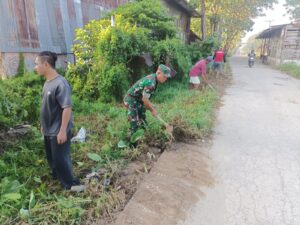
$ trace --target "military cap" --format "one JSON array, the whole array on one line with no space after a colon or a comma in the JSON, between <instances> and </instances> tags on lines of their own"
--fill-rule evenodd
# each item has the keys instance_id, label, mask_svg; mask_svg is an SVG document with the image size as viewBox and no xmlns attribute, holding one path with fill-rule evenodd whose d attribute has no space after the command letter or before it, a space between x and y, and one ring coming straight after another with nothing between
<instances>
[{"instance_id":1,"label":"military cap","mask_svg":"<svg viewBox=\"0 0 300 225\"><path fill-rule=\"evenodd\" d=\"M171 69L168 67L162 64L160 64L159 67L159 69L163 72L166 77L170 78L171 76Z\"/></svg>"}]
</instances>

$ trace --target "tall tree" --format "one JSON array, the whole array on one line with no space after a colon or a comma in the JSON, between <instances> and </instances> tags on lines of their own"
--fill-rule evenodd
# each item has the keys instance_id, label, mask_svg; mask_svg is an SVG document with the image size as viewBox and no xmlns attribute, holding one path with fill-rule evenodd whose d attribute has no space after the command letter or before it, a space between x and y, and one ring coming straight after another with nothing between
<instances>
[{"instance_id":1,"label":"tall tree","mask_svg":"<svg viewBox=\"0 0 300 225\"><path fill-rule=\"evenodd\" d=\"M299 20L300 18L300 1L298 0L286 0L286 2L285 6L288 12L291 16L291 19Z\"/></svg>"},{"instance_id":2,"label":"tall tree","mask_svg":"<svg viewBox=\"0 0 300 225\"><path fill-rule=\"evenodd\" d=\"M201 0L201 26L202 40L205 40L206 38L206 11L205 0Z\"/></svg>"},{"instance_id":3,"label":"tall tree","mask_svg":"<svg viewBox=\"0 0 300 225\"><path fill-rule=\"evenodd\" d=\"M262 14L264 8L270 8L278 0L210 0L205 2L206 30L206 36L217 36L222 45L227 48L233 48L239 40L244 34L247 31L251 30L253 23L252 19ZM202 31L199 30L200 25L200 21L196 19L193 19L192 24L192 28L194 32L203 35ZM190 0L190 2L195 8L201 9L202 3L203 0ZM293 0L297 2L300 0Z\"/></svg>"}]
</instances>

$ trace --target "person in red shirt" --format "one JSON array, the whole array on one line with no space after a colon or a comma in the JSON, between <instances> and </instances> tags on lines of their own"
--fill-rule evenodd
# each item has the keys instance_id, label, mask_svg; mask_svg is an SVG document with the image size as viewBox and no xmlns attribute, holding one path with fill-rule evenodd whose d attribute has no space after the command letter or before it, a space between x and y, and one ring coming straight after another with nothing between
<instances>
[{"instance_id":1,"label":"person in red shirt","mask_svg":"<svg viewBox=\"0 0 300 225\"><path fill-rule=\"evenodd\" d=\"M208 84L208 80L206 76L206 64L209 62L205 59L201 59L192 67L189 74L190 78L190 89L195 89L199 88L200 84L199 74L202 78L204 82L204 83Z\"/></svg>"},{"instance_id":2,"label":"person in red shirt","mask_svg":"<svg viewBox=\"0 0 300 225\"><path fill-rule=\"evenodd\" d=\"M223 50L221 49L223 48L218 48L215 52L213 57L214 61L212 66L212 70L213 70L216 76L217 78L221 72L222 74L222 65L223 61L224 63L226 62L225 58L225 54Z\"/></svg>"}]
</instances>

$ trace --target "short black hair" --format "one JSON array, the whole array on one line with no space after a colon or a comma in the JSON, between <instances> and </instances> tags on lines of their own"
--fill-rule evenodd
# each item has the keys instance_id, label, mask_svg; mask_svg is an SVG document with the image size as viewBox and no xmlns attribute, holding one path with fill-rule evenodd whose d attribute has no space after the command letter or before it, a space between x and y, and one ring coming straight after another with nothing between
<instances>
[{"instance_id":1,"label":"short black hair","mask_svg":"<svg viewBox=\"0 0 300 225\"><path fill-rule=\"evenodd\" d=\"M53 52L49 51L44 51L40 53L39 52L38 56L41 60L42 62L46 62L45 61L53 68L55 68L55 66L57 59L57 54Z\"/></svg>"}]
</instances>

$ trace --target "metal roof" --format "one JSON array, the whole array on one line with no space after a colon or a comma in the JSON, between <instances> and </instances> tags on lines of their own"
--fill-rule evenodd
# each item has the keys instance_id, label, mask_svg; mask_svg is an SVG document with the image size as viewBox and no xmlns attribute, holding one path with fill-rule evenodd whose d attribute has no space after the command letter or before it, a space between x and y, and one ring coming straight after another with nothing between
<instances>
[{"instance_id":1,"label":"metal roof","mask_svg":"<svg viewBox=\"0 0 300 225\"><path fill-rule=\"evenodd\" d=\"M256 38L257 39L263 39L275 37L279 37L281 34L283 28L287 25L289 24L283 24L281 25L271 26L271 27L261 32Z\"/></svg>"},{"instance_id":2,"label":"metal roof","mask_svg":"<svg viewBox=\"0 0 300 225\"><path fill-rule=\"evenodd\" d=\"M188 13L190 16L195 17L201 17L201 14L188 4L188 2L184 0L164 0L167 2L172 4L172 3L176 5Z\"/></svg>"}]
</instances>

